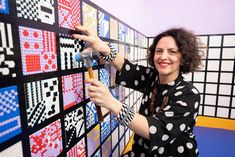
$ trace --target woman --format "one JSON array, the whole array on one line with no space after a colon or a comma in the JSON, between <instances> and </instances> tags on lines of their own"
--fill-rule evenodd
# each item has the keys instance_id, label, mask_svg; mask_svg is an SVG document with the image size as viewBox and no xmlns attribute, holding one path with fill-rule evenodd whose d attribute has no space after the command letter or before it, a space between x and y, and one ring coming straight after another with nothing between
<instances>
[{"instance_id":1,"label":"woman","mask_svg":"<svg viewBox=\"0 0 235 157\"><path fill-rule=\"evenodd\" d=\"M184 73L192 72L198 69L201 62L201 56L199 52L197 37L193 33L181 28L176 28L170 29L162 33L155 37L153 43L149 49L150 53L148 58L149 64L153 67L146 67L132 64L126 59L117 54L113 48L106 44L90 30L80 25L76 27L76 30L86 33L82 35L73 33L73 37L88 42L89 46L83 51L98 51L103 59L110 62L117 69L116 83L139 91L143 93L143 97L139 113L134 113L134 109L129 107L130 105L123 104L114 98L106 87L97 80L93 79L88 80L91 84L89 91L90 100L98 105L106 108L115 114L120 124L128 127L135 132L133 143L132 151L124 156L148 156L167 157L171 156L184 157L194 157L198 156L198 152L197 145L193 131L200 101L200 95L197 89L190 83L184 80L181 74Z\"/></svg>"}]
</instances>

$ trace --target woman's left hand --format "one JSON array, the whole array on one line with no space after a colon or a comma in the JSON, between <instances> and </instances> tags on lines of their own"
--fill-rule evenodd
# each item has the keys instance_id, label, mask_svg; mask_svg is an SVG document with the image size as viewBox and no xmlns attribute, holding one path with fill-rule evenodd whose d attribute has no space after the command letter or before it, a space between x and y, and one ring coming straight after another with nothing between
<instances>
[{"instance_id":1,"label":"woman's left hand","mask_svg":"<svg viewBox=\"0 0 235 157\"><path fill-rule=\"evenodd\" d=\"M104 107L110 110L112 106L115 102L116 100L111 94L109 90L106 86L96 79L90 79L86 80L87 83L91 83L91 84L88 88L88 95L90 96L90 100L95 103L95 104L99 106Z\"/></svg>"}]
</instances>

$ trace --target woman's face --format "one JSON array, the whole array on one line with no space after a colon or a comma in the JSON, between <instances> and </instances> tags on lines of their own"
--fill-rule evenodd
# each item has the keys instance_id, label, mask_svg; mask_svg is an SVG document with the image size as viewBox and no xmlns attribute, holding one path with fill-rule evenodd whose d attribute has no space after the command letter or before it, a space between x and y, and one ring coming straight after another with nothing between
<instances>
[{"instance_id":1,"label":"woman's face","mask_svg":"<svg viewBox=\"0 0 235 157\"><path fill-rule=\"evenodd\" d=\"M180 69L181 57L182 57L180 52L179 51L175 41L173 37L169 36L168 36L161 38L157 44L155 49L154 60L155 67L158 71L159 72L159 76L168 77L175 79L178 77Z\"/></svg>"}]
</instances>

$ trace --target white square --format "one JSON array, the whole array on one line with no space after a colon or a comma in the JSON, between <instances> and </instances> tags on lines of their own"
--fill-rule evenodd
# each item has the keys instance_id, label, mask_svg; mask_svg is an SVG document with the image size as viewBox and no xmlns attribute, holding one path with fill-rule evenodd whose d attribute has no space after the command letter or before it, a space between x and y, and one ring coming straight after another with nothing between
<instances>
[{"instance_id":1,"label":"white square","mask_svg":"<svg viewBox=\"0 0 235 157\"><path fill-rule=\"evenodd\" d=\"M200 104L199 109L199 115L202 115L202 106Z\"/></svg>"},{"instance_id":2,"label":"white square","mask_svg":"<svg viewBox=\"0 0 235 157\"><path fill-rule=\"evenodd\" d=\"M193 83L194 86L198 89L200 93L203 93L204 91L204 84L202 83Z\"/></svg>"},{"instance_id":3,"label":"white square","mask_svg":"<svg viewBox=\"0 0 235 157\"><path fill-rule=\"evenodd\" d=\"M220 73L220 83L231 83L232 85L232 81L233 73Z\"/></svg>"},{"instance_id":4,"label":"white square","mask_svg":"<svg viewBox=\"0 0 235 157\"><path fill-rule=\"evenodd\" d=\"M192 81L192 73L188 73L186 74L182 74L182 75L185 79L187 81Z\"/></svg>"},{"instance_id":5,"label":"white square","mask_svg":"<svg viewBox=\"0 0 235 157\"><path fill-rule=\"evenodd\" d=\"M218 106L222 106L229 107L230 105L230 97L229 96L225 97L227 96L218 96Z\"/></svg>"},{"instance_id":6,"label":"white square","mask_svg":"<svg viewBox=\"0 0 235 157\"><path fill-rule=\"evenodd\" d=\"M209 60L208 59L207 70L214 71L219 71L219 61Z\"/></svg>"},{"instance_id":7,"label":"white square","mask_svg":"<svg viewBox=\"0 0 235 157\"><path fill-rule=\"evenodd\" d=\"M221 46L221 42L222 36L210 36L209 39L209 47L218 47L219 46L220 47Z\"/></svg>"},{"instance_id":8,"label":"white square","mask_svg":"<svg viewBox=\"0 0 235 157\"><path fill-rule=\"evenodd\" d=\"M204 104L203 103L204 98L202 94L200 94L200 104Z\"/></svg>"},{"instance_id":9,"label":"white square","mask_svg":"<svg viewBox=\"0 0 235 157\"><path fill-rule=\"evenodd\" d=\"M200 47L202 47L207 46L208 38L208 36L198 36L199 39L201 43Z\"/></svg>"},{"instance_id":10,"label":"white square","mask_svg":"<svg viewBox=\"0 0 235 157\"><path fill-rule=\"evenodd\" d=\"M235 48L223 48L222 54L222 58L225 59L234 59L235 53Z\"/></svg>"},{"instance_id":11,"label":"white square","mask_svg":"<svg viewBox=\"0 0 235 157\"><path fill-rule=\"evenodd\" d=\"M214 118L215 114L215 107L208 106L204 106L204 115L211 116L213 116Z\"/></svg>"},{"instance_id":12,"label":"white square","mask_svg":"<svg viewBox=\"0 0 235 157\"><path fill-rule=\"evenodd\" d=\"M229 118L235 119L235 109L231 109L231 117Z\"/></svg>"},{"instance_id":13,"label":"white square","mask_svg":"<svg viewBox=\"0 0 235 157\"><path fill-rule=\"evenodd\" d=\"M233 65L234 61L224 61L224 59L221 63L221 71L233 71Z\"/></svg>"},{"instance_id":14,"label":"white square","mask_svg":"<svg viewBox=\"0 0 235 157\"><path fill-rule=\"evenodd\" d=\"M224 38L223 42L223 46L235 46L235 35L225 35Z\"/></svg>"},{"instance_id":15,"label":"white square","mask_svg":"<svg viewBox=\"0 0 235 157\"><path fill-rule=\"evenodd\" d=\"M207 76L206 79L207 81L205 82L218 82L218 73L216 72L207 72Z\"/></svg>"},{"instance_id":16,"label":"white square","mask_svg":"<svg viewBox=\"0 0 235 157\"><path fill-rule=\"evenodd\" d=\"M232 97L232 107L235 107L235 97Z\"/></svg>"},{"instance_id":17,"label":"white square","mask_svg":"<svg viewBox=\"0 0 235 157\"><path fill-rule=\"evenodd\" d=\"M203 60L201 61L200 70L205 70L206 68L206 60Z\"/></svg>"},{"instance_id":18,"label":"white square","mask_svg":"<svg viewBox=\"0 0 235 157\"><path fill-rule=\"evenodd\" d=\"M216 96L210 95L205 95L205 104L207 105L211 105L215 106L216 104Z\"/></svg>"},{"instance_id":19,"label":"white square","mask_svg":"<svg viewBox=\"0 0 235 157\"><path fill-rule=\"evenodd\" d=\"M229 108L222 108L218 107L217 110L217 117L229 118Z\"/></svg>"},{"instance_id":20,"label":"white square","mask_svg":"<svg viewBox=\"0 0 235 157\"><path fill-rule=\"evenodd\" d=\"M204 82L205 72L194 72L194 76L193 74L194 78L193 80L199 82Z\"/></svg>"},{"instance_id":21,"label":"white square","mask_svg":"<svg viewBox=\"0 0 235 157\"><path fill-rule=\"evenodd\" d=\"M220 58L220 54L221 50L220 48L209 48L208 53L208 58L211 59L219 59Z\"/></svg>"},{"instance_id":22,"label":"white square","mask_svg":"<svg viewBox=\"0 0 235 157\"><path fill-rule=\"evenodd\" d=\"M217 92L217 85L215 84L208 84L210 83L206 84L206 92L204 93L216 94Z\"/></svg>"},{"instance_id":23,"label":"white square","mask_svg":"<svg viewBox=\"0 0 235 157\"><path fill-rule=\"evenodd\" d=\"M231 94L231 86L229 85L221 85L220 83L219 88L219 94L228 95L230 96Z\"/></svg>"}]
</instances>

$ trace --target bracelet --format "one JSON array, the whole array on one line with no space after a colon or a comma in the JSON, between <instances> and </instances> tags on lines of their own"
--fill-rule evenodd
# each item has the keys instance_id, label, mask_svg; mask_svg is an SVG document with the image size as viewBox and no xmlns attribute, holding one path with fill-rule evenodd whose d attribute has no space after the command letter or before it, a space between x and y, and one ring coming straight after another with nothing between
<instances>
[{"instance_id":1,"label":"bracelet","mask_svg":"<svg viewBox=\"0 0 235 157\"><path fill-rule=\"evenodd\" d=\"M119 123L120 124L124 126L128 126L131 121L133 120L135 113L133 107L129 107L129 106L125 104L124 103L121 109L121 110L117 116L117 119Z\"/></svg>"},{"instance_id":2,"label":"bracelet","mask_svg":"<svg viewBox=\"0 0 235 157\"><path fill-rule=\"evenodd\" d=\"M100 53L100 57L104 60L108 62L112 61L116 58L117 54L117 52L115 48L110 44L108 44L109 47L111 51L109 55L106 55L108 56L101 54L103 53Z\"/></svg>"}]
</instances>

